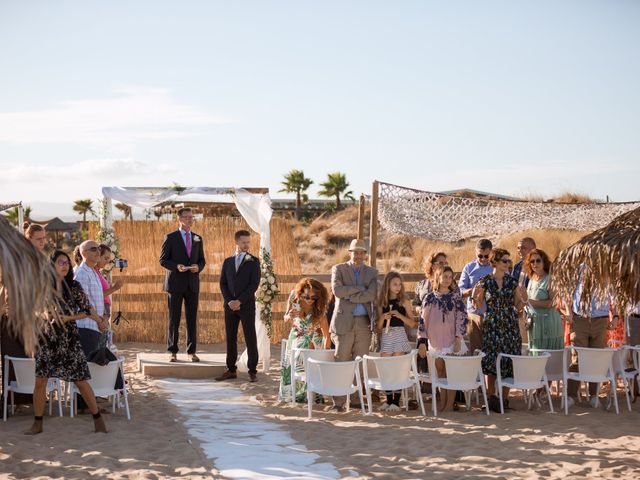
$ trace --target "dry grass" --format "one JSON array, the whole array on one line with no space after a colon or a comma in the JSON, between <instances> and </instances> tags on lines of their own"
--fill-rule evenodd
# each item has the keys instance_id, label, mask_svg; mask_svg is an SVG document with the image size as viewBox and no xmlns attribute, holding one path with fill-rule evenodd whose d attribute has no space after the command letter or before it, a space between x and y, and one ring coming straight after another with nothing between
<instances>
[{"instance_id":1,"label":"dry grass","mask_svg":"<svg viewBox=\"0 0 640 480\"><path fill-rule=\"evenodd\" d=\"M333 265L348 260L347 248L350 240L357 236L357 207L350 207L333 215L323 215L307 225L292 220L291 226L302 265L302 271L306 273L328 273ZM450 265L458 272L475 256L475 238L459 242L443 242L389 233L381 229L379 233L378 250L378 269L383 272L394 270L405 272L420 272L425 257L436 251L442 251L447 253ZM535 239L539 247L546 251L553 260L561 250L574 243L586 233L567 230L530 230L516 233L494 240L495 244L512 252L515 258L517 241L524 236L530 236ZM368 235L368 219L366 219L366 230Z\"/></svg>"}]
</instances>

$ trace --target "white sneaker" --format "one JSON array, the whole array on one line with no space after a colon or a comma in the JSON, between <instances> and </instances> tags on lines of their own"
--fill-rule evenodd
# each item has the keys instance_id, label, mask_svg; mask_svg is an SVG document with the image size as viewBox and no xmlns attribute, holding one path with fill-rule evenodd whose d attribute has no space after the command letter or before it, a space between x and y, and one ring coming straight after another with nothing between
<instances>
[{"instance_id":1,"label":"white sneaker","mask_svg":"<svg viewBox=\"0 0 640 480\"><path fill-rule=\"evenodd\" d=\"M600 405L599 398L596 396L591 397L589 404L590 402L591 407L596 408L598 408Z\"/></svg>"},{"instance_id":2,"label":"white sneaker","mask_svg":"<svg viewBox=\"0 0 640 480\"><path fill-rule=\"evenodd\" d=\"M379 407L379 411L383 412L388 410L390 405L386 403L384 403Z\"/></svg>"},{"instance_id":3,"label":"white sneaker","mask_svg":"<svg viewBox=\"0 0 640 480\"><path fill-rule=\"evenodd\" d=\"M396 412L401 410L401 409L398 405L392 404L390 404L387 409L387 411L392 412Z\"/></svg>"}]
</instances>

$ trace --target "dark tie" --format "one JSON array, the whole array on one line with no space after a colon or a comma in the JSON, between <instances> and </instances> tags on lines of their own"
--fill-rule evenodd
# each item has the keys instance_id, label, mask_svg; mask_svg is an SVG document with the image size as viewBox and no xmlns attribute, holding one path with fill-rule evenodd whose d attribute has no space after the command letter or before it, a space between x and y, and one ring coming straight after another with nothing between
<instances>
[{"instance_id":1,"label":"dark tie","mask_svg":"<svg viewBox=\"0 0 640 480\"><path fill-rule=\"evenodd\" d=\"M192 245L191 233L190 232L186 232L186 248L187 254L190 258L191 255Z\"/></svg>"}]
</instances>

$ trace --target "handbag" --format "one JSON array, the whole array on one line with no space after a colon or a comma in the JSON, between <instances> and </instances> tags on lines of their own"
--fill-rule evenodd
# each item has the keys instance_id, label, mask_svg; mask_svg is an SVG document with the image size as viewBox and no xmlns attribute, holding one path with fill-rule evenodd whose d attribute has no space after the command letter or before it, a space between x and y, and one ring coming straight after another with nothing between
<instances>
[{"instance_id":1,"label":"handbag","mask_svg":"<svg viewBox=\"0 0 640 480\"><path fill-rule=\"evenodd\" d=\"M534 322L535 314L527 305L524 309L525 319L525 327L527 331L529 331L533 328Z\"/></svg>"},{"instance_id":2,"label":"handbag","mask_svg":"<svg viewBox=\"0 0 640 480\"><path fill-rule=\"evenodd\" d=\"M104 346L100 346L89 354L87 357L87 362L92 362L97 364L101 366L105 366L112 361L116 361L117 357L113 353L105 344ZM116 389L120 389L124 388L124 380L121 372L119 368L114 388Z\"/></svg>"}]
</instances>

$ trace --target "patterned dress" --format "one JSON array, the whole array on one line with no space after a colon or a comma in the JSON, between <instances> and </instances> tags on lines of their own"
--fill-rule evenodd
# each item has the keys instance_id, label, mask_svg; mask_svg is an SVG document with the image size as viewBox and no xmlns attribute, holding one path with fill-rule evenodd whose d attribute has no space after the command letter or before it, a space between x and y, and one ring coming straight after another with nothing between
<instances>
[{"instance_id":1,"label":"patterned dress","mask_svg":"<svg viewBox=\"0 0 640 480\"><path fill-rule=\"evenodd\" d=\"M522 348L518 317L515 305L515 297L518 281L508 275L503 276L503 285L500 289L493 275L487 275L479 280L478 285L483 288L487 309L484 318L482 351L486 354L482 361L482 368L485 375L497 375L496 361L499 353L520 355ZM513 377L512 361L503 358L501 362L501 369L502 377Z\"/></svg>"},{"instance_id":2,"label":"patterned dress","mask_svg":"<svg viewBox=\"0 0 640 480\"><path fill-rule=\"evenodd\" d=\"M57 324L50 324L40 342L36 357L36 376L46 378L58 378L67 381L79 381L91 379L85 355L81 347L79 335L75 321L70 321L63 325ZM63 296L64 302L60 307L60 314L69 316L81 313L89 314L91 306L80 284L74 280L68 289L63 281L64 292Z\"/></svg>"},{"instance_id":3,"label":"patterned dress","mask_svg":"<svg viewBox=\"0 0 640 480\"><path fill-rule=\"evenodd\" d=\"M462 338L466 332L468 321L466 307L458 290L444 294L437 292L430 292L424 299L423 313L429 307L429 318L420 317L419 338L428 339L429 351L448 354L453 353L453 347L456 337ZM460 354L465 354L467 349L466 344L462 341Z\"/></svg>"},{"instance_id":4,"label":"patterned dress","mask_svg":"<svg viewBox=\"0 0 640 480\"><path fill-rule=\"evenodd\" d=\"M291 368L290 361L292 348L307 348L323 349L324 339L322 331L319 326L313 324L313 317L311 313L302 318L295 318L287 342L285 354L282 360L281 376L279 392L279 400L287 402L291 402ZM306 402L306 383L302 382L296 382L296 402ZM303 372L304 368L301 355L299 356L295 364L296 372Z\"/></svg>"},{"instance_id":5,"label":"patterned dress","mask_svg":"<svg viewBox=\"0 0 640 480\"><path fill-rule=\"evenodd\" d=\"M564 348L564 325L559 311L555 307L547 308L527 306L526 309L533 321L533 325L528 335L528 340L529 348L544 349L560 349ZM549 292L550 275L547 275L538 281L530 279L527 289L528 297L533 300L546 300L550 299Z\"/></svg>"}]
</instances>

